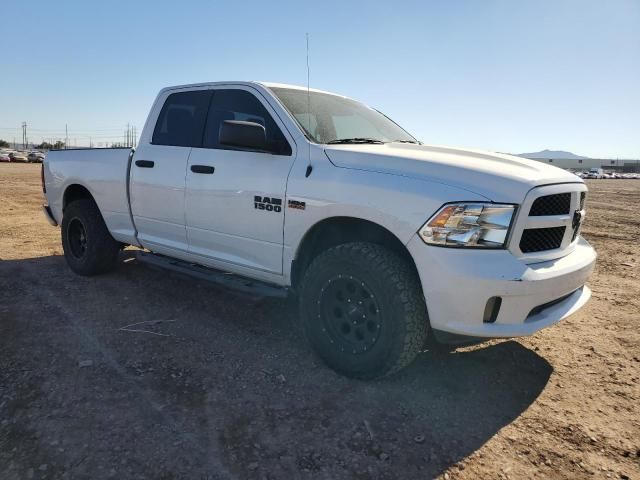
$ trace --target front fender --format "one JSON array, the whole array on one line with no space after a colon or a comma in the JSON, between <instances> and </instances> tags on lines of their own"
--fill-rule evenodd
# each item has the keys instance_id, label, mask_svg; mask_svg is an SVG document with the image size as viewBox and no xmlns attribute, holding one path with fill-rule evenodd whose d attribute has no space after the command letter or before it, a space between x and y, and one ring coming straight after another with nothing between
<instances>
[{"instance_id":1,"label":"front fender","mask_svg":"<svg viewBox=\"0 0 640 480\"><path fill-rule=\"evenodd\" d=\"M289 272L292 261L296 258L297 250L307 232L318 223L331 217L349 217L368 221L376 224L391 232L405 245L432 214L444 203L454 201L487 201L486 197L447 185L398 175L335 167L326 159L325 162L314 162L313 173L307 178L304 174L305 165L297 162L290 176L286 198L288 207L290 200L304 203L305 208L287 208L285 216L284 239L284 272Z\"/></svg>"}]
</instances>

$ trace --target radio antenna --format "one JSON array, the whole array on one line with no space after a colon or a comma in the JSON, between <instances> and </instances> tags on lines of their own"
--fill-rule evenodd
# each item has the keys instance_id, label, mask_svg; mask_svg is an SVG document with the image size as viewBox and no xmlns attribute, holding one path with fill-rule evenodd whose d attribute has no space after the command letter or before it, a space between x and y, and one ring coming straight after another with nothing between
<instances>
[{"instance_id":1,"label":"radio antenna","mask_svg":"<svg viewBox=\"0 0 640 480\"><path fill-rule=\"evenodd\" d=\"M306 56L307 78L307 122L308 144L308 164L306 170L305 177L309 177L311 173L313 168L311 164L311 111L310 104L311 106L310 95L310 75L309 52L309 34L307 31L306 36Z\"/></svg>"}]
</instances>

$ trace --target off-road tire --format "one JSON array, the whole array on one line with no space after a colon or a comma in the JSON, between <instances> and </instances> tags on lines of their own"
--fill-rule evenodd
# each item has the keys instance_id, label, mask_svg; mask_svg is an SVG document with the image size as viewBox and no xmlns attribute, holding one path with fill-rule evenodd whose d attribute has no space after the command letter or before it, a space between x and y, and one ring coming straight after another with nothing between
<instances>
[{"instance_id":1,"label":"off-road tire","mask_svg":"<svg viewBox=\"0 0 640 480\"><path fill-rule=\"evenodd\" d=\"M70 203L64 210L61 228L62 242L65 258L72 271L80 275L89 276L110 272L116 269L120 244L113 239L106 226L98 207L92 199L79 199Z\"/></svg>"},{"instance_id":2,"label":"off-road tire","mask_svg":"<svg viewBox=\"0 0 640 480\"><path fill-rule=\"evenodd\" d=\"M300 315L306 336L319 357L330 367L339 373L349 377L363 379L374 379L395 373L412 362L425 345L428 329L428 316L417 273L408 262L395 252L376 244L356 242L339 245L323 252L314 259L302 279L300 291Z\"/></svg>"}]
</instances>

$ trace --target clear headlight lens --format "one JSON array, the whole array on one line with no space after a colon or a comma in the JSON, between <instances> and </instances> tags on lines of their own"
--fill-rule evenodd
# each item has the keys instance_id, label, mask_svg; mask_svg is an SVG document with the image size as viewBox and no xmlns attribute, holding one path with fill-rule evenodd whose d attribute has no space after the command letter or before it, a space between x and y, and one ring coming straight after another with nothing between
<instances>
[{"instance_id":1,"label":"clear headlight lens","mask_svg":"<svg viewBox=\"0 0 640 480\"><path fill-rule=\"evenodd\" d=\"M457 203L444 205L419 231L420 236L427 244L456 247L479 247L500 248L505 246L515 208L515 205L509 205L485 203Z\"/></svg>"}]
</instances>

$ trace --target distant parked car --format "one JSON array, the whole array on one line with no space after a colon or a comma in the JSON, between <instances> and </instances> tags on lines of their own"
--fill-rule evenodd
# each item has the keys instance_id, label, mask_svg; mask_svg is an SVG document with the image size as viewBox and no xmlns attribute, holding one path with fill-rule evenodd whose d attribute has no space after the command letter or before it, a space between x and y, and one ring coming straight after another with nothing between
<instances>
[{"instance_id":1,"label":"distant parked car","mask_svg":"<svg viewBox=\"0 0 640 480\"><path fill-rule=\"evenodd\" d=\"M588 173L588 174L587 178L592 179L600 179L604 178L604 170L601 168L591 168Z\"/></svg>"},{"instance_id":2,"label":"distant parked car","mask_svg":"<svg viewBox=\"0 0 640 480\"><path fill-rule=\"evenodd\" d=\"M12 162L24 162L24 163L28 162L28 160L27 155L23 152L11 152L9 155L11 159Z\"/></svg>"},{"instance_id":3,"label":"distant parked car","mask_svg":"<svg viewBox=\"0 0 640 480\"><path fill-rule=\"evenodd\" d=\"M11 158L9 154L9 152L0 152L0 162L11 162Z\"/></svg>"},{"instance_id":4,"label":"distant parked car","mask_svg":"<svg viewBox=\"0 0 640 480\"><path fill-rule=\"evenodd\" d=\"M29 163L33 162L36 163L40 162L41 163L44 159L45 155L41 152L30 152L27 158Z\"/></svg>"}]
</instances>

